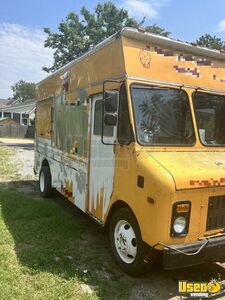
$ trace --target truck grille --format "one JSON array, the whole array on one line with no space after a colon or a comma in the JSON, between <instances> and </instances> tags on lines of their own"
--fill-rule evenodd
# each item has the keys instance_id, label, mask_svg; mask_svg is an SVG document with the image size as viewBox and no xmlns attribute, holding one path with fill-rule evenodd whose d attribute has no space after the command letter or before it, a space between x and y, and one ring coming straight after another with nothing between
<instances>
[{"instance_id":1,"label":"truck grille","mask_svg":"<svg viewBox=\"0 0 225 300\"><path fill-rule=\"evenodd\" d=\"M207 224L206 229L207 231L212 230L225 228L225 195L223 196L219 196L209 197L208 209Z\"/></svg>"}]
</instances>

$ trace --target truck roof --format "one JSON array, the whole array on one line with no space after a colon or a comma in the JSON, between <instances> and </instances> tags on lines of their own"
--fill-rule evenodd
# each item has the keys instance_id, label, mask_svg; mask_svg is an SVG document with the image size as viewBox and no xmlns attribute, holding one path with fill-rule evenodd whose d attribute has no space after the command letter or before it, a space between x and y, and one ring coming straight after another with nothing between
<instances>
[{"instance_id":1,"label":"truck roof","mask_svg":"<svg viewBox=\"0 0 225 300\"><path fill-rule=\"evenodd\" d=\"M114 34L101 42L86 53L70 62L45 78L38 83L39 84L51 77L59 73L89 56L112 42L116 39L122 36L132 39L143 41L147 43L152 43L156 45L172 48L172 49L182 51L201 56L214 58L221 60L225 60L225 53L220 52L220 51L194 45L191 43L185 42L171 38L161 36L147 32L143 32L133 28L125 27L120 31Z\"/></svg>"}]
</instances>

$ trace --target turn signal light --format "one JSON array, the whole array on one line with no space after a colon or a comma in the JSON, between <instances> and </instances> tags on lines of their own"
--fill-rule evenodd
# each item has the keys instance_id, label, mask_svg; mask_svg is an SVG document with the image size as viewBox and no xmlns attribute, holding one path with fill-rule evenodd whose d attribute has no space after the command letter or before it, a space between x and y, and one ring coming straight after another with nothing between
<instances>
[{"instance_id":1,"label":"turn signal light","mask_svg":"<svg viewBox=\"0 0 225 300\"><path fill-rule=\"evenodd\" d=\"M178 204L176 207L176 212L179 213L189 213L190 211L190 204L188 203L184 203L186 204Z\"/></svg>"},{"instance_id":2,"label":"turn signal light","mask_svg":"<svg viewBox=\"0 0 225 300\"><path fill-rule=\"evenodd\" d=\"M171 237L182 237L187 235L189 230L189 226L191 211L191 202L187 200L182 200L184 201L179 201L173 204L172 212L171 223L170 233Z\"/></svg>"}]
</instances>

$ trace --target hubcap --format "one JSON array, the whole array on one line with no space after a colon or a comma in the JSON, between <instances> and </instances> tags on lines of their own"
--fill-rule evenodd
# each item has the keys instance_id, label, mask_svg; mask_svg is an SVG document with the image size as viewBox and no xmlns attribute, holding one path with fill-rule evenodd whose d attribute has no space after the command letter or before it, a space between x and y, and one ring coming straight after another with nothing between
<instances>
[{"instance_id":1,"label":"hubcap","mask_svg":"<svg viewBox=\"0 0 225 300\"><path fill-rule=\"evenodd\" d=\"M134 231L130 224L126 221L125 220L121 220L119 221L118 221L115 227L114 234L114 241L118 255L125 263L129 264L133 263L136 257L137 253L137 245L136 236Z\"/></svg>"},{"instance_id":2,"label":"hubcap","mask_svg":"<svg viewBox=\"0 0 225 300\"><path fill-rule=\"evenodd\" d=\"M40 175L39 184L41 192L43 192L45 187L44 172L42 171Z\"/></svg>"}]
</instances>

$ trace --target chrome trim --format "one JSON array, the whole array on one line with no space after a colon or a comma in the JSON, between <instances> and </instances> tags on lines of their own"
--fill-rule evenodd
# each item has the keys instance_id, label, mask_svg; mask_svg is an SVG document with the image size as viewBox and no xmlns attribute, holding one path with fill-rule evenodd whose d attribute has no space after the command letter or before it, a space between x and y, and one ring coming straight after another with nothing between
<instances>
[{"instance_id":1,"label":"chrome trim","mask_svg":"<svg viewBox=\"0 0 225 300\"><path fill-rule=\"evenodd\" d=\"M129 28L125 28L121 30L121 35L126 37L135 39L151 43L155 43L155 44L173 48L174 50L183 51L187 51L196 55L205 56L206 56L218 59L225 60L225 54L220 52L221 51L209 49L205 47L195 46L190 43L186 42L185 42L171 38L161 36L146 32L144 33L139 32L137 29Z\"/></svg>"}]
</instances>

